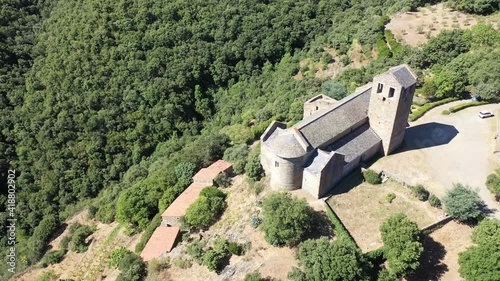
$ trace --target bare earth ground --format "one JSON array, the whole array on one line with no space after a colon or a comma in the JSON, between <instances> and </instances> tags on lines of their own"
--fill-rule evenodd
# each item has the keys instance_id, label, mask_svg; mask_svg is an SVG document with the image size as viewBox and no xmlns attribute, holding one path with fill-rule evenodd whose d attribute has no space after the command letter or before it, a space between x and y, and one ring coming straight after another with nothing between
<instances>
[{"instance_id":1,"label":"bare earth ground","mask_svg":"<svg viewBox=\"0 0 500 281\"><path fill-rule=\"evenodd\" d=\"M382 242L379 228L383 221L392 214L402 212L418 224L420 228L424 227L439 220L438 217L443 215L443 211L432 207L426 202L421 202L412 195L409 189L394 181L388 181L380 185L372 185L365 182L361 183L361 176L354 174L336 190L334 195L327 201L339 217L351 234L363 252L367 252L382 247ZM385 198L388 193L393 193L397 196L391 203L387 202Z\"/></svg>"},{"instance_id":2,"label":"bare earth ground","mask_svg":"<svg viewBox=\"0 0 500 281\"><path fill-rule=\"evenodd\" d=\"M322 62L314 62L309 59L302 60L299 64L300 67L306 66L310 67L306 74L300 71L292 78L299 80L303 79L304 74L310 75L309 72L313 72L315 77L321 79L328 78L333 79L337 77L341 74L346 70L350 68L360 68L367 65L372 59L376 57L376 53L372 52L371 57L366 57L363 53L362 46L357 42L353 42L351 49L348 51L348 55L351 60L351 64L344 66L341 60L345 55L338 55L334 48L324 48L324 51L330 55L332 59L330 63L328 63L324 69Z\"/></svg>"},{"instance_id":3,"label":"bare earth ground","mask_svg":"<svg viewBox=\"0 0 500 281\"><path fill-rule=\"evenodd\" d=\"M106 254L121 246L127 247L129 250L133 250L140 237L138 234L130 237L123 234L123 228L118 229L118 232L109 243L104 243L115 229L119 228L118 223L106 224L87 220L87 211L83 211L66 222L68 226L63 233L53 240L50 244L51 249L55 250L59 249L59 244L62 238L68 234L69 225L75 222L90 225L96 225L97 229L89 238L92 241L87 252L83 253L68 252L61 263L42 268L31 267L26 271L18 274L12 278L12 280L23 281L32 281L45 272L52 270L58 275L60 279L70 278L76 280L105 280L107 275L117 277L118 271L116 270L107 268L108 259Z\"/></svg>"},{"instance_id":4,"label":"bare earth ground","mask_svg":"<svg viewBox=\"0 0 500 281\"><path fill-rule=\"evenodd\" d=\"M445 8L443 4L441 3L435 5L426 7L419 8L417 12L410 12L398 14L392 17L390 23L385 26L394 33L396 39L412 46L420 46L426 43L429 38L427 34L433 37L437 35L442 30L450 30L456 28L467 29L482 21L490 23L498 29L498 24L500 21L500 14L496 14L488 16L483 16L471 15Z\"/></svg>"},{"instance_id":5,"label":"bare earth ground","mask_svg":"<svg viewBox=\"0 0 500 281\"><path fill-rule=\"evenodd\" d=\"M421 261L421 265L413 275L409 276L406 280L411 281L432 280L453 281L462 280L458 272L459 267L458 260L458 254L473 244L470 238L472 227L451 221L425 238L424 242L424 252Z\"/></svg>"},{"instance_id":6,"label":"bare earth ground","mask_svg":"<svg viewBox=\"0 0 500 281\"><path fill-rule=\"evenodd\" d=\"M458 101L432 109L419 119L411 123L405 134L405 143L399 151L390 156L381 158L374 163L371 168L379 171L383 170L398 180L411 184L424 184L429 191L440 197L444 196L447 190L452 187L452 183L463 183L479 189L480 196L495 217L500 218L500 204L494 200L493 196L487 189L485 185L486 178L498 165L493 153L495 144L495 118L481 119L477 116L478 112L484 110L494 111L499 105L492 104L469 108L446 116L440 113L453 105L462 103L464 101Z\"/></svg>"},{"instance_id":7,"label":"bare earth ground","mask_svg":"<svg viewBox=\"0 0 500 281\"><path fill-rule=\"evenodd\" d=\"M274 247L264 240L264 236L261 231L250 226L251 216L254 214L258 215L260 209L255 202L271 191L267 188L257 196L249 187L243 176L238 176L233 179L233 185L229 188L224 190L228 195L227 200L228 206L220 220L207 231L200 233L204 240L209 241L218 235L226 239L240 243L250 241L252 245L251 249L241 257L233 255L224 270L218 275L193 261L192 267L183 269L174 265L160 274L157 278L147 280L188 280L192 281L225 280L243 280L246 274L257 270L265 277L272 277L287 281L287 273L298 263L295 259L295 249L286 247ZM323 202L313 198L305 192L300 190L292 192L294 196L307 199L316 211L324 211ZM172 261L181 258L191 258L185 254L186 243L182 243L167 255Z\"/></svg>"}]
</instances>

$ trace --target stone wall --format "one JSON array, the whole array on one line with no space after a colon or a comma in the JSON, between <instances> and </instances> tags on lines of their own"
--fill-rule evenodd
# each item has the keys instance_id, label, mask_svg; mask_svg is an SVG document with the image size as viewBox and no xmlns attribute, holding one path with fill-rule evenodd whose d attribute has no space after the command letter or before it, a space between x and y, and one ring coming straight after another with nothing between
<instances>
[{"instance_id":1,"label":"stone wall","mask_svg":"<svg viewBox=\"0 0 500 281\"><path fill-rule=\"evenodd\" d=\"M303 115L303 119L304 118L311 115L320 110L330 107L336 103L337 101L334 99L324 95L319 95L312 98L304 103Z\"/></svg>"},{"instance_id":2,"label":"stone wall","mask_svg":"<svg viewBox=\"0 0 500 281\"><path fill-rule=\"evenodd\" d=\"M277 189L292 190L300 188L302 184L304 157L295 158L289 159L282 158L273 154L270 165L271 173L271 179L270 184L273 189Z\"/></svg>"}]
</instances>

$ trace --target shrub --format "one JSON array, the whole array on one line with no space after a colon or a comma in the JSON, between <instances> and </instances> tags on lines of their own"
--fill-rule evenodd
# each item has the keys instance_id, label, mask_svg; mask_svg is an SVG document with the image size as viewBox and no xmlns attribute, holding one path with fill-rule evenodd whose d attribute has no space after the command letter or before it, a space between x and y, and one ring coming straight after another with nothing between
<instances>
[{"instance_id":1,"label":"shrub","mask_svg":"<svg viewBox=\"0 0 500 281\"><path fill-rule=\"evenodd\" d=\"M481 105L488 104L491 102L487 101L474 101L466 103L465 103L454 106L449 108L450 113L454 113L469 107L479 106Z\"/></svg>"},{"instance_id":2,"label":"shrub","mask_svg":"<svg viewBox=\"0 0 500 281\"><path fill-rule=\"evenodd\" d=\"M249 183L249 187L252 192L256 195L258 195L263 191L265 187L263 183L259 182L256 182L252 180L250 180Z\"/></svg>"},{"instance_id":3,"label":"shrub","mask_svg":"<svg viewBox=\"0 0 500 281\"><path fill-rule=\"evenodd\" d=\"M36 278L36 281L54 281L58 280L59 275L56 274L54 270L50 270L48 271L43 273Z\"/></svg>"},{"instance_id":4,"label":"shrub","mask_svg":"<svg viewBox=\"0 0 500 281\"><path fill-rule=\"evenodd\" d=\"M68 247L68 246L71 240L71 236L69 234L65 236L61 239L61 240L59 245L61 249L66 249L67 251Z\"/></svg>"},{"instance_id":5,"label":"shrub","mask_svg":"<svg viewBox=\"0 0 500 281\"><path fill-rule=\"evenodd\" d=\"M477 191L472 189L468 186L460 184L454 184L452 189L448 191L443 199L443 202L447 212L450 216L462 222L467 222L479 219L482 215L481 211L482 201L481 201Z\"/></svg>"},{"instance_id":6,"label":"shrub","mask_svg":"<svg viewBox=\"0 0 500 281\"><path fill-rule=\"evenodd\" d=\"M170 259L168 256L167 258L155 259L150 260L148 263L148 273L158 273L163 270L170 268Z\"/></svg>"},{"instance_id":7,"label":"shrub","mask_svg":"<svg viewBox=\"0 0 500 281\"><path fill-rule=\"evenodd\" d=\"M124 247L120 247L112 252L110 256L110 260L107 264L111 267L117 267L120 261L128 254L128 250Z\"/></svg>"},{"instance_id":8,"label":"shrub","mask_svg":"<svg viewBox=\"0 0 500 281\"><path fill-rule=\"evenodd\" d=\"M61 262L64 257L66 253L66 251L65 249L62 249L58 250L47 252L43 259L43 262L41 262L45 265L54 264Z\"/></svg>"},{"instance_id":9,"label":"shrub","mask_svg":"<svg viewBox=\"0 0 500 281\"><path fill-rule=\"evenodd\" d=\"M442 113L442 115L449 115L451 112L448 110L443 110Z\"/></svg>"},{"instance_id":10,"label":"shrub","mask_svg":"<svg viewBox=\"0 0 500 281\"><path fill-rule=\"evenodd\" d=\"M215 187L211 186L205 188L201 191L199 196L201 196L209 198L215 198L217 197L225 200L227 195L219 189Z\"/></svg>"},{"instance_id":11,"label":"shrub","mask_svg":"<svg viewBox=\"0 0 500 281\"><path fill-rule=\"evenodd\" d=\"M393 193L388 193L385 197L386 201L390 203L392 203L392 202L396 197L397 196Z\"/></svg>"},{"instance_id":12,"label":"shrub","mask_svg":"<svg viewBox=\"0 0 500 281\"><path fill-rule=\"evenodd\" d=\"M457 100L456 98L445 98L445 99L438 101L430 103L428 103L414 111L409 115L409 120L411 121L415 121L421 117L428 111L435 107L451 102Z\"/></svg>"},{"instance_id":13,"label":"shrub","mask_svg":"<svg viewBox=\"0 0 500 281\"><path fill-rule=\"evenodd\" d=\"M225 199L226 195L215 187L208 187L203 189L198 199L189 206L186 212L185 219L186 223L191 226L198 228L203 228L208 227L216 221L220 216L226 207Z\"/></svg>"},{"instance_id":14,"label":"shrub","mask_svg":"<svg viewBox=\"0 0 500 281\"><path fill-rule=\"evenodd\" d=\"M205 241L194 241L188 245L186 249L186 251L198 264L202 264L203 262L203 256L205 251L206 243Z\"/></svg>"},{"instance_id":15,"label":"shrub","mask_svg":"<svg viewBox=\"0 0 500 281\"><path fill-rule=\"evenodd\" d=\"M231 178L228 177L226 173L221 173L215 177L214 182L217 187L226 188L230 186L231 186Z\"/></svg>"},{"instance_id":16,"label":"shrub","mask_svg":"<svg viewBox=\"0 0 500 281\"><path fill-rule=\"evenodd\" d=\"M251 220L251 225L253 228L257 228L262 222L262 219L261 218L254 215L252 215Z\"/></svg>"},{"instance_id":17,"label":"shrub","mask_svg":"<svg viewBox=\"0 0 500 281\"><path fill-rule=\"evenodd\" d=\"M410 188L412 189L412 192L417 199L421 201L425 201L428 200L429 196L429 192L424 188L424 186L419 184L414 187Z\"/></svg>"},{"instance_id":18,"label":"shrub","mask_svg":"<svg viewBox=\"0 0 500 281\"><path fill-rule=\"evenodd\" d=\"M261 276L260 272L256 271L255 272L249 273L246 274L244 280L245 281L260 281L262 277Z\"/></svg>"},{"instance_id":19,"label":"shrub","mask_svg":"<svg viewBox=\"0 0 500 281\"><path fill-rule=\"evenodd\" d=\"M325 207L327 216L330 220L335 231L335 233L339 239L340 240L344 240L355 245L357 245L355 241L352 237L351 235L340 220L331 207L325 201Z\"/></svg>"},{"instance_id":20,"label":"shrub","mask_svg":"<svg viewBox=\"0 0 500 281\"><path fill-rule=\"evenodd\" d=\"M379 184L380 184L382 180L381 179L380 174L370 169L363 171L363 177L365 180L367 182L374 185Z\"/></svg>"},{"instance_id":21,"label":"shrub","mask_svg":"<svg viewBox=\"0 0 500 281\"><path fill-rule=\"evenodd\" d=\"M138 255L130 251L123 247L111 252L111 259L109 263L110 266L116 266L121 272L116 281L138 281L142 280L146 275L146 265L141 259Z\"/></svg>"},{"instance_id":22,"label":"shrub","mask_svg":"<svg viewBox=\"0 0 500 281\"><path fill-rule=\"evenodd\" d=\"M79 253L87 251L88 247L88 245L85 241L89 235L90 236L95 230L95 229L91 227L86 225L83 225L78 228L75 231L72 236L70 244L70 249L75 252Z\"/></svg>"},{"instance_id":23,"label":"shrub","mask_svg":"<svg viewBox=\"0 0 500 281\"><path fill-rule=\"evenodd\" d=\"M88 209L87 219L88 218L90 220L94 219L95 216L98 210L98 208L96 206L92 205L90 205Z\"/></svg>"},{"instance_id":24,"label":"shrub","mask_svg":"<svg viewBox=\"0 0 500 281\"><path fill-rule=\"evenodd\" d=\"M228 242L224 239L221 237L216 237L213 242L212 249L218 253L225 255L228 253L229 253L228 248Z\"/></svg>"},{"instance_id":25,"label":"shrub","mask_svg":"<svg viewBox=\"0 0 500 281\"><path fill-rule=\"evenodd\" d=\"M176 258L178 259L174 259L172 262L173 265L182 269L186 269L191 267L192 265L192 261L188 259L180 258Z\"/></svg>"},{"instance_id":26,"label":"shrub","mask_svg":"<svg viewBox=\"0 0 500 281\"><path fill-rule=\"evenodd\" d=\"M500 194L500 169L498 169L493 173L488 176L486 181L486 185L488 189L492 194L496 196L496 200L499 201L498 195Z\"/></svg>"},{"instance_id":27,"label":"shrub","mask_svg":"<svg viewBox=\"0 0 500 281\"><path fill-rule=\"evenodd\" d=\"M261 166L259 154L257 153L252 153L249 157L247 162L245 166L245 171L248 177L253 180L255 181L259 181L264 175L264 171L262 166Z\"/></svg>"},{"instance_id":28,"label":"shrub","mask_svg":"<svg viewBox=\"0 0 500 281\"><path fill-rule=\"evenodd\" d=\"M438 197L433 194L431 194L429 198L429 204L433 207L437 208L441 208L441 201Z\"/></svg>"},{"instance_id":29,"label":"shrub","mask_svg":"<svg viewBox=\"0 0 500 281\"><path fill-rule=\"evenodd\" d=\"M235 242L229 242L227 245L227 249L231 254L240 256L243 252L243 247L239 244Z\"/></svg>"},{"instance_id":30,"label":"shrub","mask_svg":"<svg viewBox=\"0 0 500 281\"><path fill-rule=\"evenodd\" d=\"M263 222L260 227L264 231L266 241L273 245L292 245L300 241L312 228L314 222L313 217L314 212L304 199L295 199L288 193L276 192L269 195L263 199Z\"/></svg>"},{"instance_id":31,"label":"shrub","mask_svg":"<svg viewBox=\"0 0 500 281\"><path fill-rule=\"evenodd\" d=\"M219 253L212 249L208 249L210 250L206 251L203 257L203 265L204 265L211 271L215 271L219 268L220 262L223 257L222 254Z\"/></svg>"}]
</instances>

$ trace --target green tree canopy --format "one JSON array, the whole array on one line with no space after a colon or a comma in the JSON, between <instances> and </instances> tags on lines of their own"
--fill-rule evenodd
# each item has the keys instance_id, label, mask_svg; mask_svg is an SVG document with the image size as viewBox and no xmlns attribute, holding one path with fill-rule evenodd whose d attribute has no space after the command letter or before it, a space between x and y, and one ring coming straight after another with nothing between
<instances>
[{"instance_id":1,"label":"green tree canopy","mask_svg":"<svg viewBox=\"0 0 500 281\"><path fill-rule=\"evenodd\" d=\"M204 228L208 227L215 222L222 213L226 207L225 199L226 195L215 187L208 187L203 189L199 196L188 208L186 212L185 219L187 224L197 228Z\"/></svg>"},{"instance_id":2,"label":"green tree canopy","mask_svg":"<svg viewBox=\"0 0 500 281\"><path fill-rule=\"evenodd\" d=\"M443 203L448 214L455 219L464 222L475 220L481 217L482 215L481 209L482 203L477 191L470 188L469 186L458 183L459 184L453 184L453 188L449 190L443 198Z\"/></svg>"},{"instance_id":3,"label":"green tree canopy","mask_svg":"<svg viewBox=\"0 0 500 281\"><path fill-rule=\"evenodd\" d=\"M299 268L294 268L289 274L289 279L296 281L301 281L305 280L312 281L321 281L325 280L334 281L350 281L369 280L366 271L370 265L361 252L354 244L337 241L333 242L323 236L322 238L316 240L310 239L303 242L299 245L299 250L297 254L297 258L304 272L301 272Z\"/></svg>"},{"instance_id":4,"label":"green tree canopy","mask_svg":"<svg viewBox=\"0 0 500 281\"><path fill-rule=\"evenodd\" d=\"M490 281L497 280L500 275L500 221L497 219L485 219L479 223L479 225L472 231L472 241L478 245L470 247L459 255L459 263L460 267L459 274L467 280L476 281Z\"/></svg>"},{"instance_id":5,"label":"green tree canopy","mask_svg":"<svg viewBox=\"0 0 500 281\"><path fill-rule=\"evenodd\" d=\"M326 81L322 84L321 89L323 94L333 98L337 100L339 100L343 98L348 95L347 89L344 84L338 82L332 81Z\"/></svg>"},{"instance_id":6,"label":"green tree canopy","mask_svg":"<svg viewBox=\"0 0 500 281\"><path fill-rule=\"evenodd\" d=\"M383 244L384 242L384 255L387 259L389 264L389 270L398 276L405 276L409 271L414 270L419 266L419 259L423 251L423 247L419 237L420 233L419 229L416 223L412 221L405 215L401 213L392 215L384 221L380 228Z\"/></svg>"},{"instance_id":7,"label":"green tree canopy","mask_svg":"<svg viewBox=\"0 0 500 281\"><path fill-rule=\"evenodd\" d=\"M298 243L312 228L314 221L314 212L304 199L297 199L293 197L288 193L280 192L274 192L264 198L262 207L263 209L263 222L260 226L264 232L266 241L273 245L292 245Z\"/></svg>"}]
</instances>

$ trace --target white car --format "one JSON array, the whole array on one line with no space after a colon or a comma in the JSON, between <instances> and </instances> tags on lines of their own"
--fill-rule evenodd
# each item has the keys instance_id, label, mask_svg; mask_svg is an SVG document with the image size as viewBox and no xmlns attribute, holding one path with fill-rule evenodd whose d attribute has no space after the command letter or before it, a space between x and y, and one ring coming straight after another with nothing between
<instances>
[{"instance_id":1,"label":"white car","mask_svg":"<svg viewBox=\"0 0 500 281\"><path fill-rule=\"evenodd\" d=\"M492 112L488 111L480 111L478 115L481 118L486 118L494 116L494 114Z\"/></svg>"}]
</instances>

